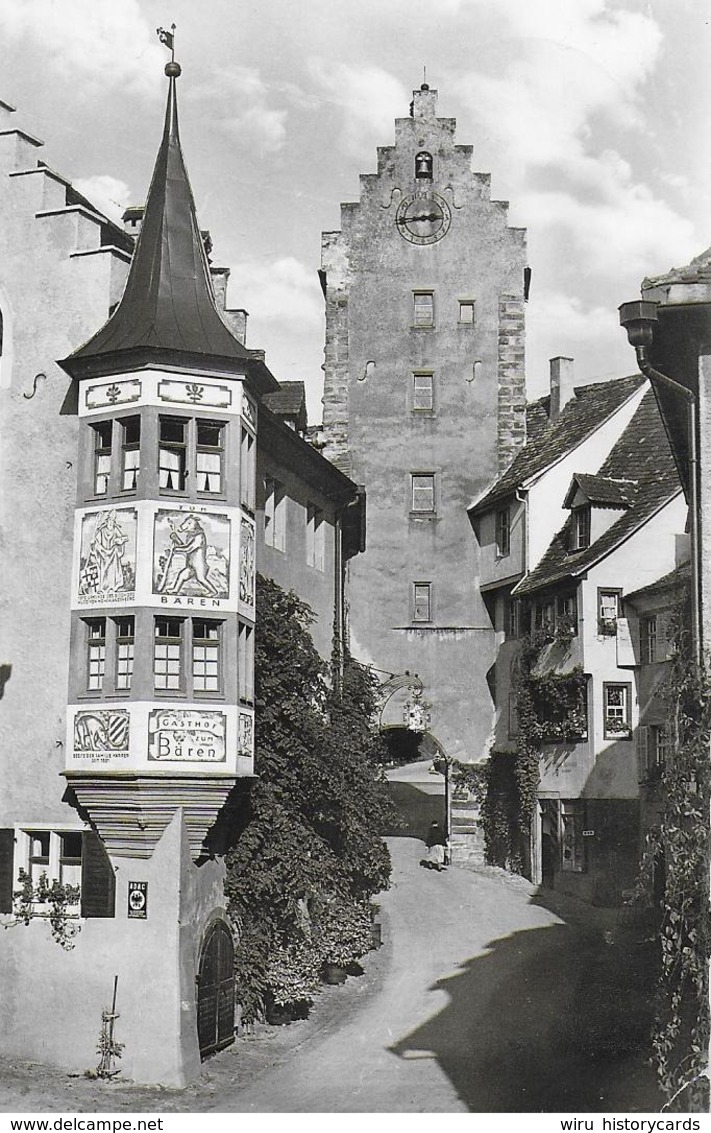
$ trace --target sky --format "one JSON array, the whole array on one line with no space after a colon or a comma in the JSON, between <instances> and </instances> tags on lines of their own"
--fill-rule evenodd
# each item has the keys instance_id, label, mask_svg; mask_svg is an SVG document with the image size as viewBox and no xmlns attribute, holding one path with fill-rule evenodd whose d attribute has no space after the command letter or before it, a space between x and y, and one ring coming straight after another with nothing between
<instances>
[{"instance_id":1,"label":"sky","mask_svg":"<svg viewBox=\"0 0 711 1133\"><path fill-rule=\"evenodd\" d=\"M527 381L532 398L546 390L550 356L573 356L579 383L633 372L634 356L618 323L618 304L638 296L641 279L684 264L711 244L711 8L705 0L295 0L35 0L0 0L0 99L18 108L13 122L45 142L42 158L116 219L127 205L143 203L160 139L167 84L162 68L169 57L155 30L176 24L176 57L184 70L178 88L181 138L201 225L212 233L213 263L231 267L229 304L249 310L248 345L263 350L277 379L306 381L311 421L320 421L324 327L323 301L318 279L321 232L340 228L339 202L359 199L359 174L376 170L376 147L394 142L394 118L407 116L412 91L424 78L439 92L438 114L458 119L457 142L474 146L473 169L492 174L492 198L510 201L509 224L527 228L533 290L527 308Z\"/></svg>"}]
</instances>

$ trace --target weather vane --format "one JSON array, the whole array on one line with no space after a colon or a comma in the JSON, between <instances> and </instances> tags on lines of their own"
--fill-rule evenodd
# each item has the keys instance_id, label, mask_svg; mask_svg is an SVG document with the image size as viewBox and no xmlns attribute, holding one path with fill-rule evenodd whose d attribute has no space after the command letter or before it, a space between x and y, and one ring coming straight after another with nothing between
<instances>
[{"instance_id":1,"label":"weather vane","mask_svg":"<svg viewBox=\"0 0 711 1133\"><path fill-rule=\"evenodd\" d=\"M156 33L161 43L163 43L171 52L171 62L175 62L174 35L176 29L176 25L172 23L170 32L161 27L156 29Z\"/></svg>"}]
</instances>

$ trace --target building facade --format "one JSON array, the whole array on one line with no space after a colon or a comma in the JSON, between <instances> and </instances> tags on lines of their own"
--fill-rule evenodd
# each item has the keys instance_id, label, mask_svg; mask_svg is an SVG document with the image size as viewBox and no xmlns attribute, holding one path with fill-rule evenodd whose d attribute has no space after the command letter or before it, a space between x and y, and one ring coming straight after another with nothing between
<instances>
[{"instance_id":1,"label":"building facade","mask_svg":"<svg viewBox=\"0 0 711 1133\"><path fill-rule=\"evenodd\" d=\"M414 93L410 117L396 120L395 145L379 148L377 173L362 175L360 201L341 206L341 231L323 233L321 277L326 303L326 331L323 430L326 454L368 493L368 549L349 567L351 639L354 655L388 674L418 673L429 708L429 734L437 751L462 761L484 756L492 724L492 704L485 676L494 658L494 635L478 587L479 551L467 530L466 507L510 460L525 438L524 321L526 270L525 232L507 225L507 204L490 200L489 175L471 172L472 147L455 144L455 120L436 115L437 92L424 85Z\"/></svg>"},{"instance_id":2,"label":"building facade","mask_svg":"<svg viewBox=\"0 0 711 1133\"><path fill-rule=\"evenodd\" d=\"M168 64L169 92L164 131L145 209L133 211L138 241L110 223L36 157L39 143L11 124L1 134L0 276L3 524L2 768L5 785L0 805L0 1011L0 1045L4 1053L83 1071L95 1067L102 1021L115 989L122 1074L135 1081L181 1086L197 1073L202 1057L234 1037L233 929L226 916L221 838L231 811L244 799L254 776L254 684L255 586L258 567L312 603L323 656L329 658L343 622L343 563L362 546L362 497L355 486L260 401L281 390L260 353L244 346L245 313L224 311L226 270L210 271L179 141L176 96L177 64ZM263 479L279 473L292 499L304 499L303 531L312 519L311 565L292 556L281 574L270 561ZM56 941L47 886L69 895Z\"/></svg>"}]
</instances>

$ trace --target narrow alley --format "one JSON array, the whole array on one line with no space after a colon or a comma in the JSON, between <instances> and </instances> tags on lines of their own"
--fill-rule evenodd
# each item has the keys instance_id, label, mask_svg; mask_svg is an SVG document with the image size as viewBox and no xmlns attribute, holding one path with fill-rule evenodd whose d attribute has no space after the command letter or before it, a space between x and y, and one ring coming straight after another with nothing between
<instances>
[{"instance_id":1,"label":"narrow alley","mask_svg":"<svg viewBox=\"0 0 711 1133\"><path fill-rule=\"evenodd\" d=\"M454 867L441 874L420 867L425 848L417 838L392 838L393 884L382 900L384 947L366 959L366 974L341 988L326 988L309 1020L280 1028L261 1028L205 1063L202 1078L183 1093L135 1088L121 1083L106 1085L26 1066L0 1066L0 1104L5 1111L286 1112L656 1112L661 1104L652 1072L643 1061L651 997L646 982L647 948L630 929L605 940L600 925L586 927L567 912L545 909L528 882L493 871L476 872Z\"/></svg>"}]
</instances>

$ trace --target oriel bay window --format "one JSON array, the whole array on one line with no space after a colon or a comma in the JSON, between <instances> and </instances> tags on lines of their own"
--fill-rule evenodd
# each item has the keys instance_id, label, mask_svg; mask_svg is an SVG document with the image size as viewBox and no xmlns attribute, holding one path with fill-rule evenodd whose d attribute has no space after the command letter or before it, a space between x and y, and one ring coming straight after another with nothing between
<instances>
[{"instance_id":1,"label":"oriel bay window","mask_svg":"<svg viewBox=\"0 0 711 1133\"><path fill-rule=\"evenodd\" d=\"M111 468L112 440L113 424L111 420L97 423L91 425L94 435L94 455L93 494L98 495L108 494Z\"/></svg>"},{"instance_id":2,"label":"oriel bay window","mask_svg":"<svg viewBox=\"0 0 711 1133\"><path fill-rule=\"evenodd\" d=\"M106 655L106 617L86 619L87 649L87 687L89 691L98 692L103 689Z\"/></svg>"},{"instance_id":3,"label":"oriel bay window","mask_svg":"<svg viewBox=\"0 0 711 1133\"><path fill-rule=\"evenodd\" d=\"M223 690L223 623L215 619L193 618L180 618L157 616L155 620L154 639L154 687L157 692L175 692L194 697L213 694L221 694Z\"/></svg>"},{"instance_id":4,"label":"oriel bay window","mask_svg":"<svg viewBox=\"0 0 711 1133\"><path fill-rule=\"evenodd\" d=\"M222 424L210 421L196 420L196 458L197 492L218 493L222 492L223 468L224 429Z\"/></svg>"},{"instance_id":5,"label":"oriel bay window","mask_svg":"<svg viewBox=\"0 0 711 1133\"><path fill-rule=\"evenodd\" d=\"M188 419L162 416L159 420L159 452L158 456L159 476L159 488L170 491L184 491L186 486L187 438Z\"/></svg>"},{"instance_id":6,"label":"oriel bay window","mask_svg":"<svg viewBox=\"0 0 711 1133\"><path fill-rule=\"evenodd\" d=\"M116 635L116 690L126 691L130 689L133 670L135 634L135 621L133 615L115 619Z\"/></svg>"},{"instance_id":7,"label":"oriel bay window","mask_svg":"<svg viewBox=\"0 0 711 1133\"><path fill-rule=\"evenodd\" d=\"M124 491L135 490L137 486L140 462L141 419L137 416L125 419L120 422L122 437L122 475L121 486Z\"/></svg>"},{"instance_id":8,"label":"oriel bay window","mask_svg":"<svg viewBox=\"0 0 711 1133\"><path fill-rule=\"evenodd\" d=\"M254 700L254 632L253 627L240 621L238 631L238 695L241 702L251 704Z\"/></svg>"}]
</instances>

